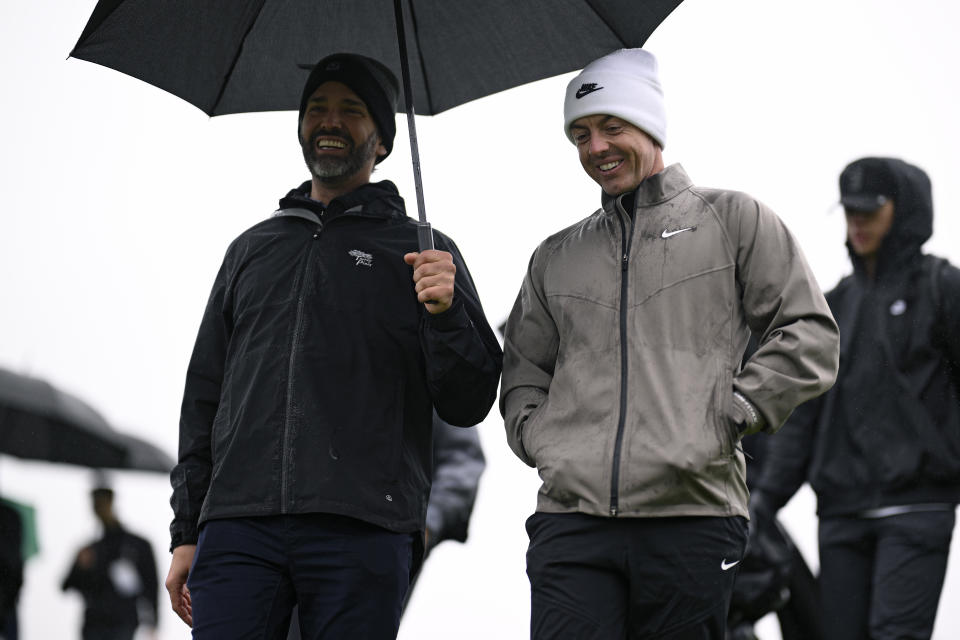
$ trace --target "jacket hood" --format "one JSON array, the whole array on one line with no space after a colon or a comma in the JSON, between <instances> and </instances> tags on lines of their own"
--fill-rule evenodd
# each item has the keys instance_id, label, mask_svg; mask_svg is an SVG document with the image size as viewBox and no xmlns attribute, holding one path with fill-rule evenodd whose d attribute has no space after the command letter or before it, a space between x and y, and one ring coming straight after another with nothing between
<instances>
[{"instance_id":1,"label":"jacket hood","mask_svg":"<svg viewBox=\"0 0 960 640\"><path fill-rule=\"evenodd\" d=\"M309 197L312 182L308 180L288 192L279 202L279 208L305 208L327 219L349 210L360 210L353 212L376 217L406 219L404 202L395 185L390 181L386 180L379 182L365 184L350 193L336 198L326 205Z\"/></svg>"},{"instance_id":2,"label":"jacket hood","mask_svg":"<svg viewBox=\"0 0 960 640\"><path fill-rule=\"evenodd\" d=\"M933 221L932 189L929 177L922 169L896 158L872 157L856 161L865 164L871 164L888 174L893 182L894 219L891 229L883 241L878 256L878 265L885 270L919 253L922 246L932 235ZM846 245L855 269L859 271L863 267L862 260L855 254L847 240Z\"/></svg>"}]
</instances>

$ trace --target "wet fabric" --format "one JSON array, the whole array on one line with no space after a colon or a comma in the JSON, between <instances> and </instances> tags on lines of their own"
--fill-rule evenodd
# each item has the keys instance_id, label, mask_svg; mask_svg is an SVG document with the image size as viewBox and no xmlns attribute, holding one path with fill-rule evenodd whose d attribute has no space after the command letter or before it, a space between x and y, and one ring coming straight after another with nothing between
<instances>
[{"instance_id":1,"label":"wet fabric","mask_svg":"<svg viewBox=\"0 0 960 640\"><path fill-rule=\"evenodd\" d=\"M323 206L308 198L309 182L290 192L280 203L281 209L306 209L315 213L320 222L287 215L270 217L242 233L228 248L204 311L187 374L181 413L179 460L171 475L174 518L170 528L172 546L195 542L198 524L209 519L300 513L339 513L400 532L423 530L430 484L432 412L458 427L476 424L486 416L496 396L501 360L500 346L486 319L468 269L453 240L436 231L436 248L450 252L457 268L453 306L441 314L429 314L417 300L411 270L402 257L417 247L417 225L404 214L403 201L392 182L370 183Z\"/></svg>"},{"instance_id":2,"label":"wet fabric","mask_svg":"<svg viewBox=\"0 0 960 640\"><path fill-rule=\"evenodd\" d=\"M644 180L635 193L633 218L622 208L626 196L602 197L603 209L544 240L535 251L506 326L500 405L511 450L528 465L536 466L543 481L536 510L636 517L747 515L746 464L737 444L744 428L734 412L735 393L744 397L756 415L747 422L747 431L776 430L797 404L830 388L836 372L839 340L836 325L811 270L790 231L770 209L744 193L695 186L681 166L675 164ZM741 360L752 330L760 335L759 347L745 364Z\"/></svg>"}]
</instances>

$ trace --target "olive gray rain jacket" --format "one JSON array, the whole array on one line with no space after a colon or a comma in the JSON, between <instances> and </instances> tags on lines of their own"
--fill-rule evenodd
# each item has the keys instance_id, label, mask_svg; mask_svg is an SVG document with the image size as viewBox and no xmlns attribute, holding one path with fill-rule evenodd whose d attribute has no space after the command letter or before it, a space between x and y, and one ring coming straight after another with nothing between
<instances>
[{"instance_id":1,"label":"olive gray rain jacket","mask_svg":"<svg viewBox=\"0 0 960 640\"><path fill-rule=\"evenodd\" d=\"M673 165L640 183L634 217L622 209L623 196L603 199L603 209L547 239L536 249L506 327L504 368L500 400L510 446L525 463L537 467L543 481L536 510L616 516L748 516L744 457L738 446L742 425L734 420L735 392L747 418L746 432L778 429L798 403L824 392L834 381L838 365L838 328L795 239L772 211L743 193L695 187L680 165ZM759 350L741 367L741 361L751 330L760 336Z\"/></svg>"}]
</instances>

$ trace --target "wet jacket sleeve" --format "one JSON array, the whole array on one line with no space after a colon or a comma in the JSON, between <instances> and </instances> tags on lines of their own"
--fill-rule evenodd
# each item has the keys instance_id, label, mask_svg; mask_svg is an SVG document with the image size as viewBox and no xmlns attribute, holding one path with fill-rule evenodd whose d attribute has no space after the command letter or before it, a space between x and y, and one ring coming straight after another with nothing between
<instances>
[{"instance_id":1,"label":"wet jacket sleeve","mask_svg":"<svg viewBox=\"0 0 960 640\"><path fill-rule=\"evenodd\" d=\"M839 361L839 331L821 290L796 241L779 218L762 204L741 205L739 216L727 216L728 232L735 243L737 275L743 310L750 329L759 336L759 347L734 379L734 390L746 398L758 411L765 431L772 432L779 428L797 405L826 391L835 382Z\"/></svg>"},{"instance_id":2,"label":"wet jacket sleeve","mask_svg":"<svg viewBox=\"0 0 960 640\"><path fill-rule=\"evenodd\" d=\"M476 428L460 428L447 424L434 413L433 424L433 440L434 466L432 486L427 509L426 524L429 534L428 544L430 548L447 539L463 542L467 537L469 523L476 497L480 477L485 467L485 460Z\"/></svg>"},{"instance_id":3,"label":"wet jacket sleeve","mask_svg":"<svg viewBox=\"0 0 960 640\"><path fill-rule=\"evenodd\" d=\"M536 463L524 448L522 434L524 425L546 399L555 368L559 346L559 332L547 305L544 293L540 257L543 250L542 245L532 257L519 294L507 322L504 340L504 378L501 386L500 409L504 419L508 444L517 456L532 468Z\"/></svg>"},{"instance_id":4,"label":"wet jacket sleeve","mask_svg":"<svg viewBox=\"0 0 960 640\"><path fill-rule=\"evenodd\" d=\"M502 366L502 349L484 314L473 280L459 251L452 241L442 236L437 247L452 253L456 269L456 277L453 303L449 309L439 314L423 313L420 327L421 343L426 363L426 375L435 409L441 418L452 425L464 427L476 425L486 417L495 400Z\"/></svg>"},{"instance_id":5,"label":"wet jacket sleeve","mask_svg":"<svg viewBox=\"0 0 960 640\"><path fill-rule=\"evenodd\" d=\"M226 298L226 276L228 264L226 259L215 281L205 309L187 372L180 419L178 463L171 472L172 495L170 501L174 516L170 526L171 549L184 544L196 544L200 511L210 483L212 468L211 433L214 419L217 413L224 370L227 346L232 326Z\"/></svg>"}]
</instances>

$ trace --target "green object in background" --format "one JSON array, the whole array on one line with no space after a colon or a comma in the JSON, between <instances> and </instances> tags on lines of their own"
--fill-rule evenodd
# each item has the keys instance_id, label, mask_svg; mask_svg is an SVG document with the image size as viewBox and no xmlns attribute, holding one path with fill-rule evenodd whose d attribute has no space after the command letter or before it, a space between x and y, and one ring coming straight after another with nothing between
<instances>
[{"instance_id":1,"label":"green object in background","mask_svg":"<svg viewBox=\"0 0 960 640\"><path fill-rule=\"evenodd\" d=\"M6 498L0 498L0 502L14 509L20 515L22 531L21 554L25 563L30 557L39 554L39 544L37 532L35 509L31 506Z\"/></svg>"}]
</instances>

